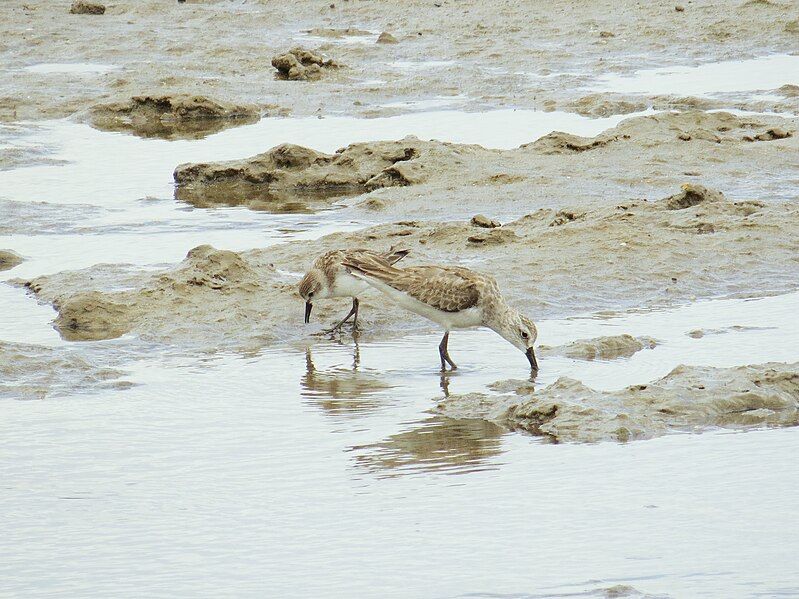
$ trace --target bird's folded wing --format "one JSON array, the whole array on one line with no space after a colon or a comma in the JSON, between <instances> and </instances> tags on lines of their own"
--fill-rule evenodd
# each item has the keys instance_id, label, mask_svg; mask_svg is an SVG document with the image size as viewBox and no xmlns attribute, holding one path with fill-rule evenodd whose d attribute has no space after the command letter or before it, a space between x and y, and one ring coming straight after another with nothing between
<instances>
[{"instance_id":1,"label":"bird's folded wing","mask_svg":"<svg viewBox=\"0 0 799 599\"><path fill-rule=\"evenodd\" d=\"M358 261L354 260L344 263L349 267L405 293L419 301L446 312L457 312L475 306L479 299L478 282L457 268L426 266L399 268L371 260Z\"/></svg>"},{"instance_id":2,"label":"bird's folded wing","mask_svg":"<svg viewBox=\"0 0 799 599\"><path fill-rule=\"evenodd\" d=\"M462 274L458 270L432 266L430 267L412 267L408 269L403 269L403 274L390 284L397 289L403 291L412 297L435 308L448 312L456 312L468 309L476 305L479 299L479 290L476 281Z\"/></svg>"}]
</instances>

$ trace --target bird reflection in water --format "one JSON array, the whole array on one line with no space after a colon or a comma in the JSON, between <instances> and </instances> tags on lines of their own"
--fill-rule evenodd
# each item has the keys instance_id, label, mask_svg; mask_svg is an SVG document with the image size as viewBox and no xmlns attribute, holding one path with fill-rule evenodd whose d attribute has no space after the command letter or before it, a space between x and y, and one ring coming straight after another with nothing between
<instances>
[{"instance_id":1,"label":"bird reflection in water","mask_svg":"<svg viewBox=\"0 0 799 599\"><path fill-rule=\"evenodd\" d=\"M352 358L351 367L339 365L328 368L317 368L314 364L311 347L306 348L306 371L301 380L302 396L311 400L328 414L342 416L354 416L375 411L381 408L385 403L377 394L392 387L378 373L360 370L360 350L356 339L352 348ZM340 343L341 347L346 347L344 343Z\"/></svg>"},{"instance_id":2,"label":"bird reflection in water","mask_svg":"<svg viewBox=\"0 0 799 599\"><path fill-rule=\"evenodd\" d=\"M478 419L453 419L441 416L434 416L413 424L411 429L393 435L375 444L352 447L353 451L359 452L355 459L357 465L382 476L390 477L423 472L434 472L458 474L495 469L500 465L494 458L503 452L501 437L508 431L493 423Z\"/></svg>"}]
</instances>

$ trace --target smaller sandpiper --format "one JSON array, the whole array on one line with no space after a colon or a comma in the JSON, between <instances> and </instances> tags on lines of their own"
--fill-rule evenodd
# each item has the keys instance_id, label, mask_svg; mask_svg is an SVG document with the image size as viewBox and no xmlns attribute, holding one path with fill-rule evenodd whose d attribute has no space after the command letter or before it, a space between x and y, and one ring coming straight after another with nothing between
<instances>
[{"instance_id":1,"label":"smaller sandpiper","mask_svg":"<svg viewBox=\"0 0 799 599\"><path fill-rule=\"evenodd\" d=\"M357 256L349 256L341 262L357 278L370 284L404 308L432 320L444 328L445 333L439 347L441 370L445 372L447 363L453 369L458 368L448 354L448 337L451 329L485 326L493 330L525 354L533 371L539 371L533 347L538 334L535 324L528 318L507 304L493 278L466 268L441 266L414 266L406 268L395 267L383 261L362 260Z\"/></svg>"},{"instance_id":2,"label":"smaller sandpiper","mask_svg":"<svg viewBox=\"0 0 799 599\"><path fill-rule=\"evenodd\" d=\"M402 259L410 252L406 249L396 249L392 247L388 252L381 253L366 249L335 250L327 252L316 259L299 284L299 294L306 301L305 316L305 324L309 323L314 300L341 297L353 297L352 309L342 321L327 332L332 332L340 329L349 318L353 316L353 329L357 328L359 301L357 296L369 288L369 284L353 276L341 263L348 260L355 260L363 264L374 263L392 265Z\"/></svg>"}]
</instances>

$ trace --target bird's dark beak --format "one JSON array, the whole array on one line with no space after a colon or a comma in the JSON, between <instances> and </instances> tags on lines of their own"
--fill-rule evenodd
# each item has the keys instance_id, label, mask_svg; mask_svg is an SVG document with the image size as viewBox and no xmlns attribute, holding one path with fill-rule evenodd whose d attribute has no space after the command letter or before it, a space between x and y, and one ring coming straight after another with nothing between
<instances>
[{"instance_id":1,"label":"bird's dark beak","mask_svg":"<svg viewBox=\"0 0 799 599\"><path fill-rule=\"evenodd\" d=\"M305 305L305 323L308 325L313 305L312 303L307 301Z\"/></svg>"},{"instance_id":2,"label":"bird's dark beak","mask_svg":"<svg viewBox=\"0 0 799 599\"><path fill-rule=\"evenodd\" d=\"M533 348L529 347L525 353L527 357L530 364L532 370L538 371L539 369Z\"/></svg>"}]
</instances>

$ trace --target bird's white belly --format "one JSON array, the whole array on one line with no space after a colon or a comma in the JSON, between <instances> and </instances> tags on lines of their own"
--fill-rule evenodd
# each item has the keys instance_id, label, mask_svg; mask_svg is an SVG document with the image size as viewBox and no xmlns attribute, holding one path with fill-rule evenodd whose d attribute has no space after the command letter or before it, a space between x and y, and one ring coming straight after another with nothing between
<instances>
[{"instance_id":1,"label":"bird's white belly","mask_svg":"<svg viewBox=\"0 0 799 599\"><path fill-rule=\"evenodd\" d=\"M383 284L379 289L404 308L431 320L441 326L446 330L474 327L482 325L482 314L478 307L473 307L457 312L446 312L433 307L387 285Z\"/></svg>"},{"instance_id":2,"label":"bird's white belly","mask_svg":"<svg viewBox=\"0 0 799 599\"><path fill-rule=\"evenodd\" d=\"M339 273L336 277L333 289L330 295L332 297L355 297L359 295L369 288L369 284L362 280L358 279L347 273Z\"/></svg>"}]
</instances>

